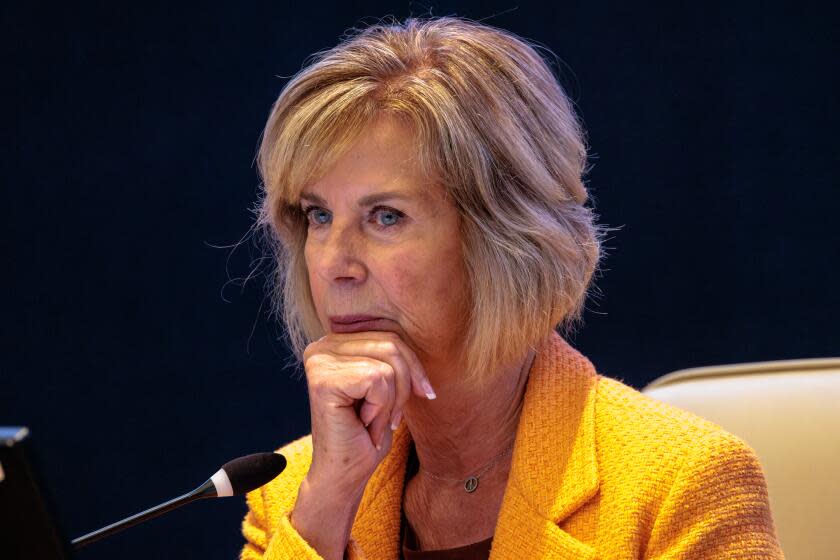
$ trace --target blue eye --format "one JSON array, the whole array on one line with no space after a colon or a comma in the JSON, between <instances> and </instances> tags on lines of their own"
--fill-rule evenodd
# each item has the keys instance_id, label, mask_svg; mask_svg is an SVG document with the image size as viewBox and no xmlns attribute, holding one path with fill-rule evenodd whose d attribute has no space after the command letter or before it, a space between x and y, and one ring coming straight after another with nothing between
<instances>
[{"instance_id":1,"label":"blue eye","mask_svg":"<svg viewBox=\"0 0 840 560\"><path fill-rule=\"evenodd\" d=\"M303 209L303 211L309 222L315 225L322 225L328 223L329 219L329 213L319 207L315 206L310 206Z\"/></svg>"},{"instance_id":2,"label":"blue eye","mask_svg":"<svg viewBox=\"0 0 840 560\"><path fill-rule=\"evenodd\" d=\"M387 227L398 225L399 221L404 217L403 213L391 208L383 207L376 207L373 211L373 215L378 215L382 217L382 226Z\"/></svg>"},{"instance_id":3,"label":"blue eye","mask_svg":"<svg viewBox=\"0 0 840 560\"><path fill-rule=\"evenodd\" d=\"M369 221L374 224L375 228L381 230L391 229L402 224L402 220L406 217L404 213L392 208L383 206L377 206L372 209L369 216ZM319 227L328 224L331 220L331 216L329 212L318 206L303 207L302 211L311 227Z\"/></svg>"}]
</instances>

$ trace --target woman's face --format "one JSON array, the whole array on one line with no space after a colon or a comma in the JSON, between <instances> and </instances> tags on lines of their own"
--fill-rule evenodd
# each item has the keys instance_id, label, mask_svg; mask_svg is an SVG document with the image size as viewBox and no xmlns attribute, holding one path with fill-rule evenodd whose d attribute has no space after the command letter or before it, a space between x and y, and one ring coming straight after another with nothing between
<instances>
[{"instance_id":1,"label":"woman's face","mask_svg":"<svg viewBox=\"0 0 840 560\"><path fill-rule=\"evenodd\" d=\"M305 256L311 290L320 322L326 332L350 332L376 330L396 332L416 352L427 368L440 360L450 360L457 356L465 329L468 305L466 277L459 228L460 215L439 185L432 183L417 169L414 159L416 148L411 133L394 120L384 118L364 132L357 143L319 180L303 189L300 206L307 213L308 223ZM333 320L347 315L369 315L380 319L372 323L338 326Z\"/></svg>"}]
</instances>

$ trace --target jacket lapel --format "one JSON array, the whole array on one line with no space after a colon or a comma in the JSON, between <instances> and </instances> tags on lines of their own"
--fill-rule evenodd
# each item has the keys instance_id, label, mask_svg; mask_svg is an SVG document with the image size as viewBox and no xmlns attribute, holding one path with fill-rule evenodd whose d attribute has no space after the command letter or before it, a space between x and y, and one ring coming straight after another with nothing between
<instances>
[{"instance_id":1,"label":"jacket lapel","mask_svg":"<svg viewBox=\"0 0 840 560\"><path fill-rule=\"evenodd\" d=\"M595 392L598 376L591 362L566 342L554 331L537 353L529 376L513 454L511 470L496 529L490 559L522 558L525 550L529 558L595 558L595 550L561 529L558 525L598 493L599 483L595 444L594 410Z\"/></svg>"},{"instance_id":2,"label":"jacket lapel","mask_svg":"<svg viewBox=\"0 0 840 560\"><path fill-rule=\"evenodd\" d=\"M351 560L393 560L399 557L401 513L403 489L411 438L404 421L393 434L391 449L374 472L365 489L351 532L351 540L349 548Z\"/></svg>"},{"instance_id":3,"label":"jacket lapel","mask_svg":"<svg viewBox=\"0 0 840 560\"><path fill-rule=\"evenodd\" d=\"M596 494L599 486L595 449L594 408L595 388L598 376L591 362L553 331L537 352L529 376L513 452L511 469L495 531L490 560L504 560L524 557L594 559L597 551L559 528L559 524ZM403 422L393 436L391 450L376 469L365 490L351 533L350 558L368 560L392 560L399 557L402 492L411 437Z\"/></svg>"}]
</instances>

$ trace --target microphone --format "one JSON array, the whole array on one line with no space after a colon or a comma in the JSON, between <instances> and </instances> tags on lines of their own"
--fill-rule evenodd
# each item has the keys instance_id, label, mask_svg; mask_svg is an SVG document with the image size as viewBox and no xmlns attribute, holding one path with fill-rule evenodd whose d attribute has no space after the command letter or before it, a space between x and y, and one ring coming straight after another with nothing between
<instances>
[{"instance_id":1,"label":"microphone","mask_svg":"<svg viewBox=\"0 0 840 560\"><path fill-rule=\"evenodd\" d=\"M285 457L278 453L264 452L240 457L226 463L202 485L190 492L127 518L72 540L75 551L88 544L150 519L154 518L179 507L200 499L243 495L271 481L285 469L287 462Z\"/></svg>"}]
</instances>

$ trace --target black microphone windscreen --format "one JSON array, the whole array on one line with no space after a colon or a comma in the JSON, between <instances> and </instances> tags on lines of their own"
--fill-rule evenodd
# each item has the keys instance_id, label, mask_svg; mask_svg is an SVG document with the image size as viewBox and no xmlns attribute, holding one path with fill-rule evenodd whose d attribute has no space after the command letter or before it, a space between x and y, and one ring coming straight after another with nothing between
<instances>
[{"instance_id":1,"label":"black microphone windscreen","mask_svg":"<svg viewBox=\"0 0 840 560\"><path fill-rule=\"evenodd\" d=\"M235 496L243 495L265 484L273 479L285 469L287 463L286 458L280 453L264 452L244 456L230 461L222 466L230 481Z\"/></svg>"}]
</instances>

